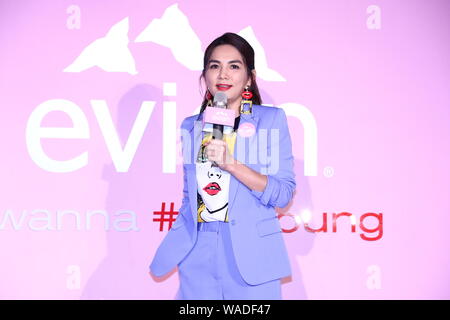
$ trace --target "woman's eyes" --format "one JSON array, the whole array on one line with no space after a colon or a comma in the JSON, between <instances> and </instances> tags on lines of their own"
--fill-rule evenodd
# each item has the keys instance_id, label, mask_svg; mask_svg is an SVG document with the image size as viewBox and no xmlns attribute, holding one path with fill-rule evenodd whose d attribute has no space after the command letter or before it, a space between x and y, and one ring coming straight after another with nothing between
<instances>
[{"instance_id":1,"label":"woman's eyes","mask_svg":"<svg viewBox=\"0 0 450 320\"><path fill-rule=\"evenodd\" d=\"M230 66L232 67L230 68L235 69L239 69L239 66L235 64L234 64ZM212 64L214 65L210 65L210 69L214 69L219 66L216 64Z\"/></svg>"}]
</instances>

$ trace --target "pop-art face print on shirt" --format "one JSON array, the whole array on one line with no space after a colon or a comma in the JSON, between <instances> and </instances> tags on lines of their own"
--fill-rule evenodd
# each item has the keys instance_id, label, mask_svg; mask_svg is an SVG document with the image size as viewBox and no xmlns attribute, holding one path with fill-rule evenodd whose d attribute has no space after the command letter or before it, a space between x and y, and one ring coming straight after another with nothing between
<instances>
[{"instance_id":1,"label":"pop-art face print on shirt","mask_svg":"<svg viewBox=\"0 0 450 320\"><path fill-rule=\"evenodd\" d=\"M226 221L227 215L230 174L216 166L212 166L212 162L209 161L197 164L196 169L198 192L204 205L199 214L203 221L214 221L218 220L222 221Z\"/></svg>"},{"instance_id":2,"label":"pop-art face print on shirt","mask_svg":"<svg viewBox=\"0 0 450 320\"><path fill-rule=\"evenodd\" d=\"M212 137L211 133L205 133L202 142L202 146L199 151L198 159L201 160L196 162L197 196L198 222L223 221L228 222L228 203L229 193L230 175L226 170L222 170L217 166L213 166L204 154L205 148L205 144L210 141ZM224 134L224 140L227 144L228 149L233 155L234 146L236 139L236 133L240 120L240 116L235 119L235 124L232 131Z\"/></svg>"}]
</instances>

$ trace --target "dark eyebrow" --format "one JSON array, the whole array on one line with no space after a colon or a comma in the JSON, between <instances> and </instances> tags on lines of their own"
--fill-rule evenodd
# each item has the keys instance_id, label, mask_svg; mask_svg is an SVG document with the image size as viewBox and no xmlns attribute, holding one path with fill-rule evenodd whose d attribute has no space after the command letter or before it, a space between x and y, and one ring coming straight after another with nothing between
<instances>
[{"instance_id":1,"label":"dark eyebrow","mask_svg":"<svg viewBox=\"0 0 450 320\"><path fill-rule=\"evenodd\" d=\"M242 64L243 63L239 60L232 60L228 62L229 64L234 63L238 63ZM211 63L219 63L220 65L220 61L216 60L209 60L208 64Z\"/></svg>"}]
</instances>

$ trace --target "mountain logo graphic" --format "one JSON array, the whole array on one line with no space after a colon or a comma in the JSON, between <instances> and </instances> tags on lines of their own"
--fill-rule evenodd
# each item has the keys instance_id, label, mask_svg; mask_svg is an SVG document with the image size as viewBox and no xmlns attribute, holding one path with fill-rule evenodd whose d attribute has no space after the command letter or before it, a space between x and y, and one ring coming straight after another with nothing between
<instances>
[{"instance_id":1,"label":"mountain logo graphic","mask_svg":"<svg viewBox=\"0 0 450 320\"><path fill-rule=\"evenodd\" d=\"M183 66L192 71L201 71L203 67L203 55L201 41L190 25L188 17L178 8L178 4L173 4L166 9L161 18L152 20L148 26L137 36L134 42L151 42L169 48L174 59ZM128 37L129 25L129 18L126 17L111 27L105 36L95 40L82 50L81 54L67 67L62 71L78 73L96 66L107 72L124 72L134 75L138 74L134 58L128 47L130 41ZM255 52L255 67L258 77L266 81L287 81L284 77L274 70L269 68L263 46L257 39L251 26L248 26L237 33L251 44Z\"/></svg>"}]
</instances>

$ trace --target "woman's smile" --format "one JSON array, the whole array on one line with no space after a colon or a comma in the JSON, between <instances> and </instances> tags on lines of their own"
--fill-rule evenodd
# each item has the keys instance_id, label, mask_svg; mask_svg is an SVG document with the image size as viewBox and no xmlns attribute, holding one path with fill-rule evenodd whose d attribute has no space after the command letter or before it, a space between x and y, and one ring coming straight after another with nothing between
<instances>
[{"instance_id":1,"label":"woman's smile","mask_svg":"<svg viewBox=\"0 0 450 320\"><path fill-rule=\"evenodd\" d=\"M217 84L216 86L219 91L225 91L231 88L232 87L231 85L221 84Z\"/></svg>"}]
</instances>

